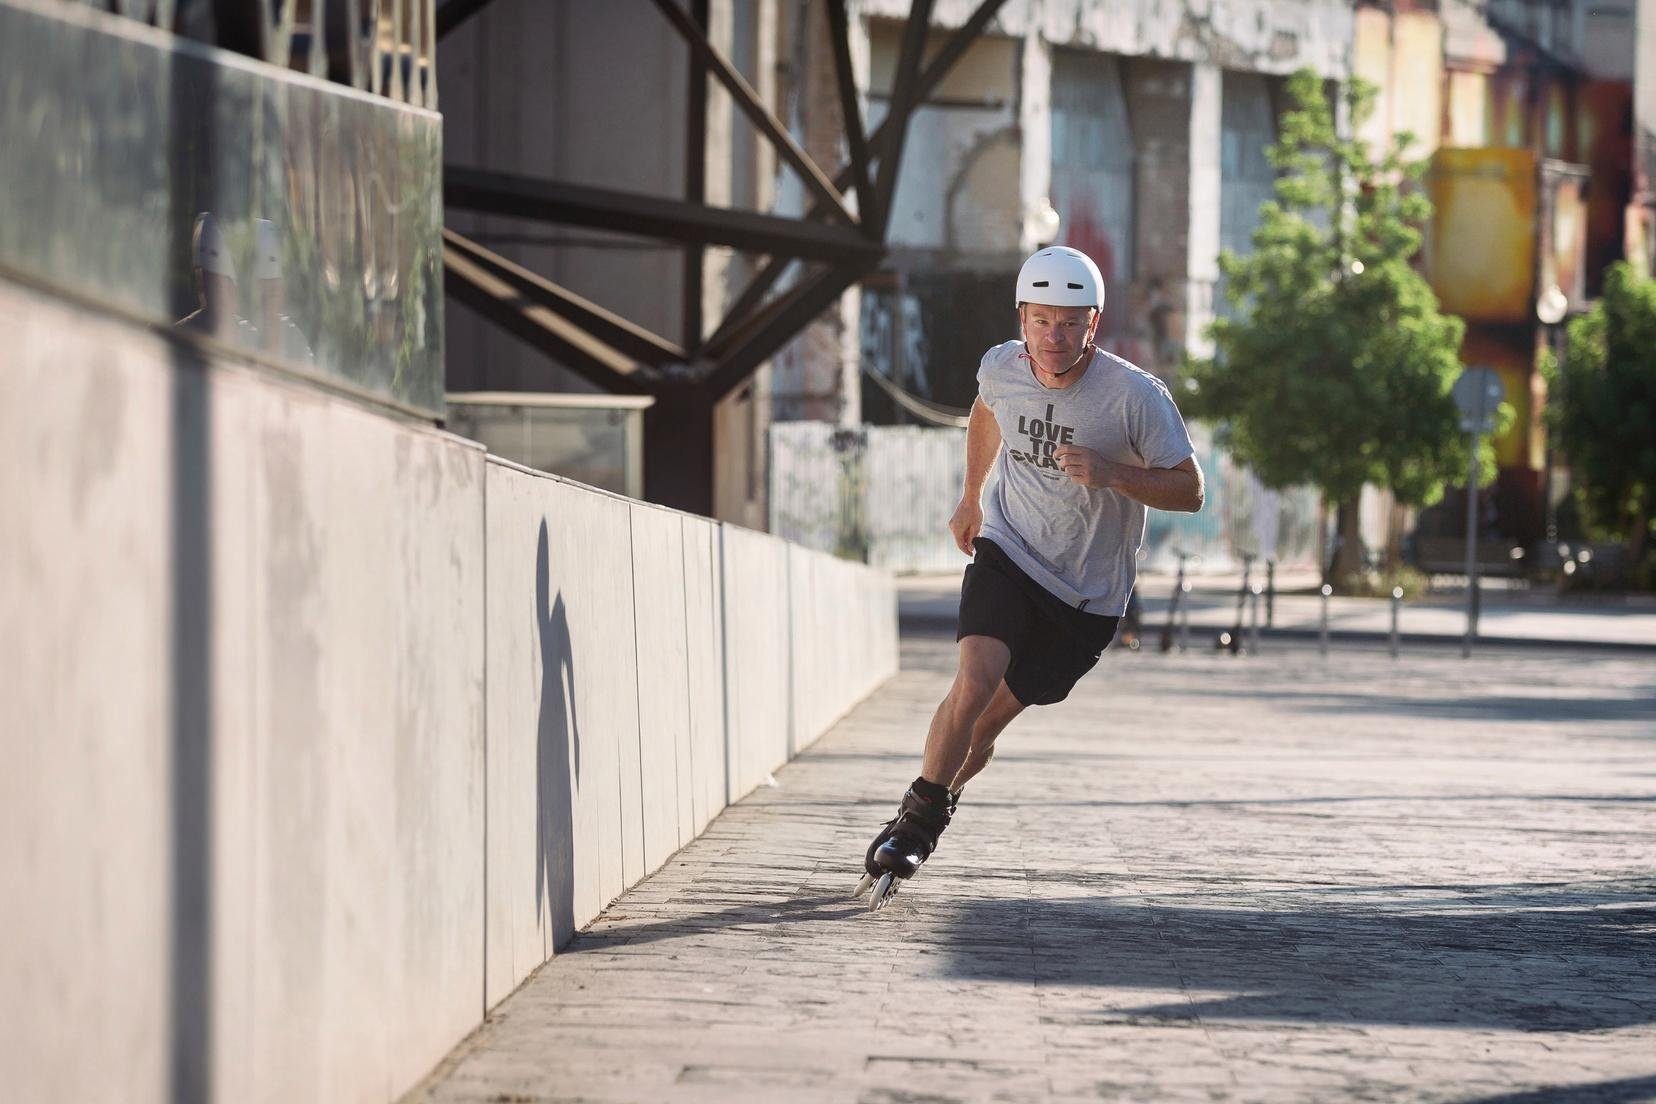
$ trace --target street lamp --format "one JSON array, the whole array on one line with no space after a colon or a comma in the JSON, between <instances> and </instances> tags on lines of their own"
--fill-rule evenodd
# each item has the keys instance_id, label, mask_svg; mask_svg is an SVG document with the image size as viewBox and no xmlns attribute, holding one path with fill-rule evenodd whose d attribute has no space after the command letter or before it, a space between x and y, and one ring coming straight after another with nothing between
<instances>
[{"instance_id":1,"label":"street lamp","mask_svg":"<svg viewBox=\"0 0 1656 1104\"><path fill-rule=\"evenodd\" d=\"M1537 317L1542 324L1550 327L1555 326L1563 320L1568 310L1569 304L1568 298L1559 286L1555 283L1547 288L1538 299L1536 305Z\"/></svg>"},{"instance_id":2,"label":"street lamp","mask_svg":"<svg viewBox=\"0 0 1656 1104\"><path fill-rule=\"evenodd\" d=\"M1037 249L1054 243L1057 239L1062 219L1047 196L1030 201L1025 213L1023 230L1026 241L1031 248Z\"/></svg>"},{"instance_id":3,"label":"street lamp","mask_svg":"<svg viewBox=\"0 0 1656 1104\"><path fill-rule=\"evenodd\" d=\"M1538 298L1535 309L1538 320L1543 325L1547 349L1554 354L1559 370L1563 367L1563 352L1556 338L1557 327L1566 318L1569 307L1569 299L1557 283L1552 283ZM1553 494L1553 447L1550 433L1545 438L1544 487L1545 536L1549 544L1556 543L1557 536L1556 511Z\"/></svg>"}]
</instances>

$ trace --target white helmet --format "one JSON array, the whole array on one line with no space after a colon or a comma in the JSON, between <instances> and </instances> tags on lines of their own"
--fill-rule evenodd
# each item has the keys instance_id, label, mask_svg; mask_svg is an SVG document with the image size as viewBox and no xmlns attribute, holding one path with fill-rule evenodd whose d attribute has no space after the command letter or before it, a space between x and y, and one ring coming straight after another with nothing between
<instances>
[{"instance_id":1,"label":"white helmet","mask_svg":"<svg viewBox=\"0 0 1656 1104\"><path fill-rule=\"evenodd\" d=\"M1029 303L1068 307L1088 307L1101 311L1105 297L1104 283L1098 268L1091 259L1076 249L1060 246L1051 246L1040 250L1025 261L1018 275L1015 304Z\"/></svg>"},{"instance_id":2,"label":"white helmet","mask_svg":"<svg viewBox=\"0 0 1656 1104\"><path fill-rule=\"evenodd\" d=\"M194 266L208 272L224 276L234 280L236 276L235 266L217 218L211 212L201 212L194 220L192 236L192 262Z\"/></svg>"}]
</instances>

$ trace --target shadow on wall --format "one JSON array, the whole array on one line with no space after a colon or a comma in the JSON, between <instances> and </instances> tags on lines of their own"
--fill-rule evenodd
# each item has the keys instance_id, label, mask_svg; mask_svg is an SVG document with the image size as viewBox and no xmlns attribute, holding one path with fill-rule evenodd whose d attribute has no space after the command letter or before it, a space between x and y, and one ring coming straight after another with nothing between
<instances>
[{"instance_id":1,"label":"shadow on wall","mask_svg":"<svg viewBox=\"0 0 1656 1104\"><path fill-rule=\"evenodd\" d=\"M170 532L171 536L170 685L171 733L169 999L166 1047L168 1099L184 1104L211 1100L214 1008L213 964L216 939L212 877L214 864L213 647L214 616L212 398L207 362L184 342L172 344ZM176 249L184 250L196 227L196 211L215 205L223 182L213 176L220 144L216 114L197 105L217 103L218 66L212 65L175 66L168 95L169 236Z\"/></svg>"},{"instance_id":2,"label":"shadow on wall","mask_svg":"<svg viewBox=\"0 0 1656 1104\"><path fill-rule=\"evenodd\" d=\"M535 612L542 666L542 689L537 731L537 800L536 897L537 917L545 909L552 926L552 951L561 948L575 935L574 906L573 794L580 778L580 739L574 699L575 676L571 640L563 597L550 595L549 536L545 520L540 525L537 548Z\"/></svg>"}]
</instances>

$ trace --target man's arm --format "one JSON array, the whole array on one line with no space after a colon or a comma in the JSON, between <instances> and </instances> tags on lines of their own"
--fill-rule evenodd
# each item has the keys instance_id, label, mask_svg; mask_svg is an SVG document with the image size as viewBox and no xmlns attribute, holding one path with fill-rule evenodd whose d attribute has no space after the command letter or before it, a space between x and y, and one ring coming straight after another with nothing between
<instances>
[{"instance_id":1,"label":"man's arm","mask_svg":"<svg viewBox=\"0 0 1656 1104\"><path fill-rule=\"evenodd\" d=\"M1111 462L1091 450L1067 445L1054 454L1066 474L1075 482L1084 486L1114 490L1151 508L1176 512L1195 512L1200 510L1205 498L1205 487L1202 473L1194 458L1189 457L1171 469L1143 468Z\"/></svg>"},{"instance_id":2,"label":"man's arm","mask_svg":"<svg viewBox=\"0 0 1656 1104\"><path fill-rule=\"evenodd\" d=\"M972 542L982 525L981 495L989 472L1001 446L1001 435L993 415L979 396L972 407L967 430L965 476L961 500L949 524L950 531L962 553L972 556Z\"/></svg>"},{"instance_id":3,"label":"man's arm","mask_svg":"<svg viewBox=\"0 0 1656 1104\"><path fill-rule=\"evenodd\" d=\"M985 403L979 396L974 400L967 430L965 479L962 496L964 500L979 502L989 472L1000 448L1001 438L997 422Z\"/></svg>"}]
</instances>

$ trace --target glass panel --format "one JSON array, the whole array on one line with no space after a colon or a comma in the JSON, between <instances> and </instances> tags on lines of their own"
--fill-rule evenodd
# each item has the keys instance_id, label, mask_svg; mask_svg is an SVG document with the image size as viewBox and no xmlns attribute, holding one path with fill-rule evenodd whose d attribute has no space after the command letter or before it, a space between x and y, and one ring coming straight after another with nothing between
<instances>
[{"instance_id":1,"label":"glass panel","mask_svg":"<svg viewBox=\"0 0 1656 1104\"><path fill-rule=\"evenodd\" d=\"M179 328L252 357L323 376L384 399L435 414L442 406L441 117L250 60L78 5L9 2L0 5L0 189L0 270L90 299L145 321Z\"/></svg>"},{"instance_id":2,"label":"glass panel","mask_svg":"<svg viewBox=\"0 0 1656 1104\"><path fill-rule=\"evenodd\" d=\"M555 474L595 487L640 499L643 492L642 455L643 411L652 400L613 397L470 393L449 396L448 425L453 431L484 444L491 453L530 468Z\"/></svg>"}]
</instances>

